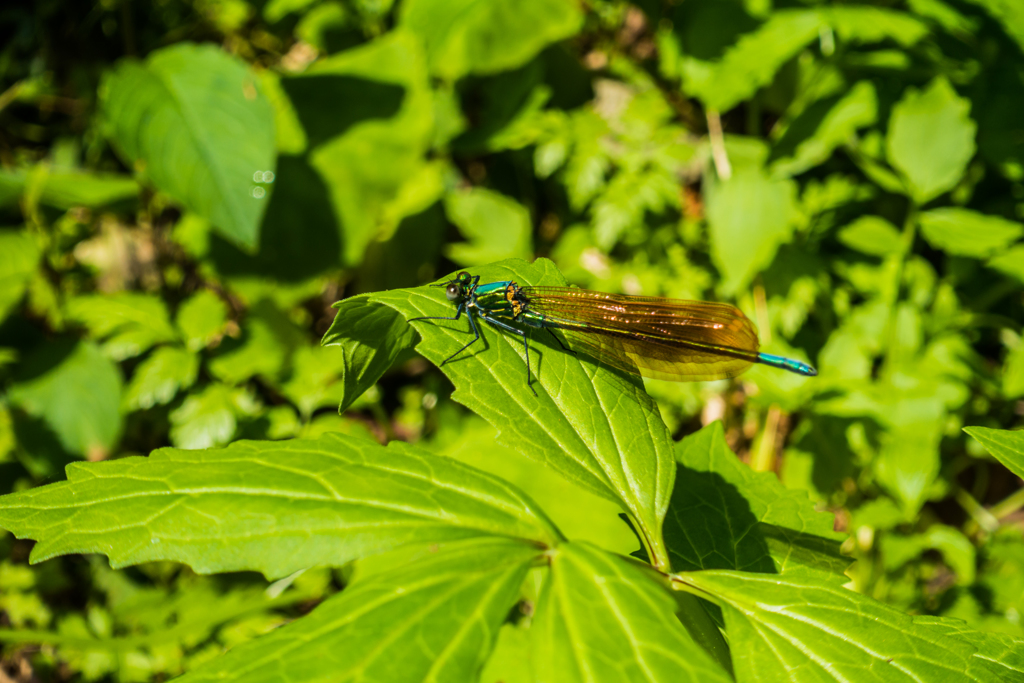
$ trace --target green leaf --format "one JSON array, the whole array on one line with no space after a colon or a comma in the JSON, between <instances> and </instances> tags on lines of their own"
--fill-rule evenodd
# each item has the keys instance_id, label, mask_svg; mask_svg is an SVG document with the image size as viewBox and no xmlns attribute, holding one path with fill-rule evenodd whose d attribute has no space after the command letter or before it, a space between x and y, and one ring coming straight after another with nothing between
<instances>
[{"instance_id":1,"label":"green leaf","mask_svg":"<svg viewBox=\"0 0 1024 683\"><path fill-rule=\"evenodd\" d=\"M291 358L292 370L291 376L281 387L281 392L298 408L304 419L308 420L314 411L325 406L338 406L339 402L345 399L345 384L335 380L345 375L349 366L349 361L344 354L328 348L303 346L297 349ZM356 397L361 393L353 392Z\"/></svg>"},{"instance_id":2,"label":"green leaf","mask_svg":"<svg viewBox=\"0 0 1024 683\"><path fill-rule=\"evenodd\" d=\"M467 242L451 244L446 248L446 256L461 266L473 266L508 258L528 258L533 252L531 241L531 222L528 210L516 201L496 192L482 188L473 188L466 190L451 192L445 196L445 207L449 220L456 225Z\"/></svg>"},{"instance_id":3,"label":"green leaf","mask_svg":"<svg viewBox=\"0 0 1024 683\"><path fill-rule=\"evenodd\" d=\"M140 189L137 180L121 175L86 172L78 169L56 168L42 162L28 169L12 171L0 170L0 186L15 195L21 195L29 199L32 204L36 203L64 210L77 207L102 208L136 199Z\"/></svg>"},{"instance_id":4,"label":"green leaf","mask_svg":"<svg viewBox=\"0 0 1024 683\"><path fill-rule=\"evenodd\" d=\"M275 682L286 680L389 681L473 681L480 672L500 626L519 595L519 588L539 552L535 546L508 539L485 539L440 545L409 564L357 581L304 617L240 647L178 679L184 683L215 681Z\"/></svg>"},{"instance_id":5,"label":"green leaf","mask_svg":"<svg viewBox=\"0 0 1024 683\"><path fill-rule=\"evenodd\" d=\"M235 436L238 415L253 411L253 399L242 389L236 389L220 383L208 385L201 391L190 392L183 404L170 413L170 436L172 444L183 449L202 449L226 444Z\"/></svg>"},{"instance_id":6,"label":"green leaf","mask_svg":"<svg viewBox=\"0 0 1024 683\"><path fill-rule=\"evenodd\" d=\"M1015 0L969 0L974 4L985 8L1003 27L1009 36L1014 39L1022 51L1024 51L1024 8Z\"/></svg>"},{"instance_id":7,"label":"green leaf","mask_svg":"<svg viewBox=\"0 0 1024 683\"><path fill-rule=\"evenodd\" d=\"M974 154L976 125L969 115L970 102L958 96L945 78L937 77L923 92L909 87L902 98L893 108L886 140L886 152L889 162L903 175L910 190L910 195L918 204L922 204L953 188L964 174L967 165Z\"/></svg>"},{"instance_id":8,"label":"green leaf","mask_svg":"<svg viewBox=\"0 0 1024 683\"><path fill-rule=\"evenodd\" d=\"M131 292L122 292L111 295L87 295L71 299L67 305L67 317L85 325L93 337L106 340L102 348L108 356L116 360L121 360L139 355L156 344L176 340L177 332L171 324L164 301L156 296Z\"/></svg>"},{"instance_id":9,"label":"green leaf","mask_svg":"<svg viewBox=\"0 0 1024 683\"><path fill-rule=\"evenodd\" d=\"M929 33L927 25L912 15L882 7L848 5L831 7L824 10L831 25L841 40L853 43L872 43L890 39L895 41L905 48L912 46Z\"/></svg>"},{"instance_id":10,"label":"green leaf","mask_svg":"<svg viewBox=\"0 0 1024 683\"><path fill-rule=\"evenodd\" d=\"M209 371L215 377L230 384L239 384L254 376L258 376L271 383L277 382L291 353L306 342L303 332L270 300L265 299L252 306L243 324L243 335L240 341L220 344L217 355L209 363Z\"/></svg>"},{"instance_id":11,"label":"green leaf","mask_svg":"<svg viewBox=\"0 0 1024 683\"><path fill-rule=\"evenodd\" d=\"M190 350L197 351L205 347L220 336L227 321L228 310L226 305L220 297L210 290L202 290L181 303L176 316L176 324Z\"/></svg>"},{"instance_id":12,"label":"green leaf","mask_svg":"<svg viewBox=\"0 0 1024 683\"><path fill-rule=\"evenodd\" d=\"M338 412L344 412L358 397L375 384L391 366L402 351L413 347L417 334L405 321L405 317L392 308L373 303L368 295L338 301L333 305L338 311L334 320L321 341L325 347L338 347L342 357L343 377L343 397Z\"/></svg>"},{"instance_id":13,"label":"green leaf","mask_svg":"<svg viewBox=\"0 0 1024 683\"><path fill-rule=\"evenodd\" d=\"M371 42L318 61L301 76L285 80L283 85L293 93L300 82L316 93L336 82L361 84L345 107L362 96L377 115L340 130L332 127L331 134L313 135L309 111L318 111L320 117L337 117L333 101L327 104L310 96L310 102L305 107L296 101L296 107L311 140L310 162L324 182L341 231L342 263L355 265L361 262L367 247L380 233L389 234L407 213L416 213L430 205L438 196L427 197L412 211L396 209L405 194L415 195L426 187L438 195L441 184L431 182L431 166L425 158L431 146L434 132L433 101L421 45L406 31L393 31Z\"/></svg>"},{"instance_id":14,"label":"green leaf","mask_svg":"<svg viewBox=\"0 0 1024 683\"><path fill-rule=\"evenodd\" d=\"M1008 276L1016 279L1021 282L1024 282L1024 244L1012 246L1003 253L993 257L987 261L987 265L992 268Z\"/></svg>"},{"instance_id":15,"label":"green leaf","mask_svg":"<svg viewBox=\"0 0 1024 683\"><path fill-rule=\"evenodd\" d=\"M27 232L11 230L0 230L0 323L20 301L39 262L40 252L33 238Z\"/></svg>"},{"instance_id":16,"label":"green leaf","mask_svg":"<svg viewBox=\"0 0 1024 683\"><path fill-rule=\"evenodd\" d=\"M530 629L532 662L537 683L612 682L632 681L659 682L725 682L733 680L697 643L675 615L678 607L662 576L641 565L582 543L561 544L551 556L551 573L537 602L536 613Z\"/></svg>"},{"instance_id":17,"label":"green leaf","mask_svg":"<svg viewBox=\"0 0 1024 683\"><path fill-rule=\"evenodd\" d=\"M452 396L499 429L498 441L544 464L592 492L618 502L634 516L657 564L666 563L660 528L674 476L669 435L657 409L637 377L613 371L586 356L566 353L550 335L533 335L530 355L537 397L527 385L524 348L521 339L484 325L481 343L442 368L457 387ZM423 316L454 316L454 309L439 287L425 287L368 294L367 303L387 305L406 319ZM468 321L463 317L458 321L422 321L414 324L422 338L416 350L438 365L471 339ZM515 280L520 285L565 285L565 280L550 261L540 259L533 264L512 260L473 269L483 282ZM330 331L333 341L362 338L363 332L352 330L340 316Z\"/></svg>"},{"instance_id":18,"label":"green leaf","mask_svg":"<svg viewBox=\"0 0 1024 683\"><path fill-rule=\"evenodd\" d=\"M573 36L582 28L583 16L580 6L570 0L410 0L402 4L399 25L417 35L425 44L431 73L447 80L453 81L470 74L491 74L516 68L528 62L549 44Z\"/></svg>"},{"instance_id":19,"label":"green leaf","mask_svg":"<svg viewBox=\"0 0 1024 683\"><path fill-rule=\"evenodd\" d=\"M682 86L685 92L702 100L707 108L725 112L754 95L759 88L770 84L779 68L818 36L823 24L822 14L817 11L780 9L772 13L768 21L752 32L743 35L735 45L726 50L720 61L712 62L686 56L681 63Z\"/></svg>"},{"instance_id":20,"label":"green leaf","mask_svg":"<svg viewBox=\"0 0 1024 683\"><path fill-rule=\"evenodd\" d=\"M1024 235L1024 224L958 207L945 207L924 212L919 217L923 235L933 247L943 250L952 255L983 258L997 254Z\"/></svg>"},{"instance_id":21,"label":"green leaf","mask_svg":"<svg viewBox=\"0 0 1024 683\"><path fill-rule=\"evenodd\" d=\"M981 632L974 630L966 623L958 619L946 618L935 616L919 615L914 618L915 625L927 628L938 634L953 636L975 647L976 651L973 655L974 664L979 665L987 672L995 674L1002 681L1011 681L1019 679L1024 673L1024 640L1011 634L987 632Z\"/></svg>"},{"instance_id":22,"label":"green leaf","mask_svg":"<svg viewBox=\"0 0 1024 683\"><path fill-rule=\"evenodd\" d=\"M851 561L840 555L839 544L846 536L834 532L832 515L818 512L805 492L787 490L773 473L758 473L741 463L726 444L721 422L715 422L676 444L676 456L680 466L665 526L665 536L674 570L731 569L772 573L807 567L842 575Z\"/></svg>"},{"instance_id":23,"label":"green leaf","mask_svg":"<svg viewBox=\"0 0 1024 683\"><path fill-rule=\"evenodd\" d=\"M793 176L804 172L826 161L836 148L850 140L860 128L873 124L877 118L877 97L873 85L867 81L859 81L843 97L831 98L817 102L804 111L789 125L772 154L776 159L770 166L771 175L776 177Z\"/></svg>"},{"instance_id":24,"label":"green leaf","mask_svg":"<svg viewBox=\"0 0 1024 683\"><path fill-rule=\"evenodd\" d=\"M411 543L443 542L462 538L496 536L524 539L542 545L554 543L559 535L535 505L507 483L469 467L398 442L386 448L364 439L331 433L318 439L273 442L239 441L226 448L194 451L165 448L153 452L148 458L132 457L110 462L69 465L67 481L0 497L0 525L21 537L38 540L30 556L34 563L69 552L103 552L115 568L147 561L170 560L186 563L199 573L254 570L274 579L313 566L334 566Z\"/></svg>"},{"instance_id":25,"label":"green leaf","mask_svg":"<svg viewBox=\"0 0 1024 683\"><path fill-rule=\"evenodd\" d=\"M901 252L904 248L903 239L899 230L888 221L878 216L869 215L859 217L855 221L841 229L837 236L840 242L850 248L868 254L876 256L888 256L892 254Z\"/></svg>"},{"instance_id":26,"label":"green leaf","mask_svg":"<svg viewBox=\"0 0 1024 683\"><path fill-rule=\"evenodd\" d=\"M183 348L167 346L156 349L153 353L138 365L126 389L123 401L126 410L148 409L155 405L168 403L174 398L178 391L190 387L195 381L199 366L199 359L197 355Z\"/></svg>"},{"instance_id":27,"label":"green leaf","mask_svg":"<svg viewBox=\"0 0 1024 683\"><path fill-rule=\"evenodd\" d=\"M790 180L770 178L762 169L749 167L738 168L729 180L714 180L706 184L705 193L711 241L711 256L716 266L723 275L722 291L727 294L736 292L744 288L756 274L771 263L779 247L789 241L797 218L796 183Z\"/></svg>"},{"instance_id":28,"label":"green leaf","mask_svg":"<svg viewBox=\"0 0 1024 683\"><path fill-rule=\"evenodd\" d=\"M121 392L121 377L117 366L91 342L58 342L38 348L20 364L15 380L7 395L10 401L32 415L43 419L58 437L62 446L71 453L96 459L107 455L118 441L122 423L119 411Z\"/></svg>"},{"instance_id":29,"label":"green leaf","mask_svg":"<svg viewBox=\"0 0 1024 683\"><path fill-rule=\"evenodd\" d=\"M962 429L983 445L989 453L1019 477L1024 478L1024 432L1020 431L1001 430L971 426Z\"/></svg>"},{"instance_id":30,"label":"green leaf","mask_svg":"<svg viewBox=\"0 0 1024 683\"><path fill-rule=\"evenodd\" d=\"M1000 681L975 655L976 648L962 638L941 636L903 612L842 587L815 574L768 575L726 571L705 571L680 574L674 578L693 592L722 606L738 681L774 681L781 675L794 683L843 680L863 682L918 681Z\"/></svg>"},{"instance_id":31,"label":"green leaf","mask_svg":"<svg viewBox=\"0 0 1024 683\"><path fill-rule=\"evenodd\" d=\"M1008 353L1003 366L1003 376L1002 380L1003 395L1007 398L1013 399L1024 396L1024 343L1020 343Z\"/></svg>"},{"instance_id":32,"label":"green leaf","mask_svg":"<svg viewBox=\"0 0 1024 683\"><path fill-rule=\"evenodd\" d=\"M142 169L158 188L208 220L225 237L246 249L257 246L260 222L267 205L267 178L272 178L275 167L275 140L273 111L256 78L240 60L211 45L179 44L153 52L146 61L124 60L104 79L100 92L103 111L113 141L130 164Z\"/></svg>"}]
</instances>

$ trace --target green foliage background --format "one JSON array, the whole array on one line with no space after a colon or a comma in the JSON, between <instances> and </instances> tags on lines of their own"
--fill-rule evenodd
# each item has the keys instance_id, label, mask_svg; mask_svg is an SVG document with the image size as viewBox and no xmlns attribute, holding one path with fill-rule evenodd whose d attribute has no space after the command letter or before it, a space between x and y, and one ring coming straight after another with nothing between
<instances>
[{"instance_id":1,"label":"green foliage background","mask_svg":"<svg viewBox=\"0 0 1024 683\"><path fill-rule=\"evenodd\" d=\"M436 477L472 493L447 501L458 523L423 516L455 555L382 560L367 555L410 541L420 528L395 518L393 536L331 533L353 519L343 510L324 511L316 555L290 555L309 518L268 546L236 550L216 538L172 558L134 544L114 505L108 547L62 537L36 555L103 549L115 563L146 563L114 572L101 556L72 556L28 566L29 540L0 539L0 634L7 673L44 680L162 680L215 660L227 672L247 661L215 658L342 592L295 631L275 632L276 648L325 628L359 654L371 627L345 621L400 580L428 607L442 595L469 606L483 631L502 621L497 650L454 662L443 680L531 680L519 656L528 646L550 671L563 667L558 648L527 644L540 633L557 643L577 585L584 600L609 576L623 589L609 604L645 603L670 644L691 643L661 593L645 593L643 568L606 553L645 552L668 559L692 589L743 603L752 587L719 570L769 571L787 564L775 543L719 565L702 555L716 539L694 540L693 520L707 514L699 479L667 478L658 462L723 477L752 501L760 524L832 537L810 505L832 512L855 564L844 569L855 590L907 613L907 650L931 617L959 617L974 631L1024 638L1024 447L1016 429L1024 410L1024 12L1014 0L908 0L897 2L462 0L218 0L75 3L13 3L0 17L0 493L24 492L65 478L66 464L148 454L169 480L220 456L186 454L238 441L325 438L354 462L388 463L414 480L430 452L461 461ZM527 390L520 352L495 330L485 329L488 347L441 372L433 365L461 344L461 324L409 327L406 317L450 312L438 290L412 289L464 267L496 279L569 283L604 291L735 302L759 327L763 351L807 359L821 371L812 381L760 366L734 381L682 384L592 376L595 395L629 395L603 433L558 395L555 373L584 372L575 361L545 347L537 400ZM624 424L650 421L651 499L611 476ZM529 547L505 538L474 548L457 544L481 531L551 545L573 539L554 562L568 583L542 582ZM723 643L697 640L705 649L674 664L718 681ZM223 491L198 518L245 510L244 491ZM728 447L750 468L722 473L703 459ZM317 473L335 467L283 444L277 454ZM519 513L499 522L475 495L483 490ZM778 599L840 605L840 591L817 600L796 584ZM285 515L316 483L296 481L277 511ZM749 681L758 667L734 654L732 676ZM270 466L239 487L280 485ZM541 596L564 612L530 613ZM506 620L500 595L522 607ZM776 473L788 491L752 473ZM654 530L667 510L664 547ZM474 586L498 586L484 600Z\"/></svg>"}]
</instances>

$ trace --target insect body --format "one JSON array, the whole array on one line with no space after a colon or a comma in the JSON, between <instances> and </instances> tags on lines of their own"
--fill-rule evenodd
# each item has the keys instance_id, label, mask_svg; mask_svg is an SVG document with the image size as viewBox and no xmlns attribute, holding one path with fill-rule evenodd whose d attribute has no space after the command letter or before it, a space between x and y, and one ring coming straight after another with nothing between
<instances>
[{"instance_id":1,"label":"insect body","mask_svg":"<svg viewBox=\"0 0 1024 683\"><path fill-rule=\"evenodd\" d=\"M548 330L564 349L565 345L551 330L560 330L574 349L617 369L653 378L680 381L702 381L736 376L756 363L777 367L807 376L818 374L813 367L800 361L758 352L759 342L754 326L739 309L727 304L611 294L566 287L520 287L513 280L479 284L479 277L464 271L447 283L436 285L446 287L446 298L458 307L453 317L423 317L410 320L457 320L466 312L474 338L445 360L442 365L455 358L480 338L476 317L523 340L526 353L527 382L532 391L528 336L523 327Z\"/></svg>"}]
</instances>

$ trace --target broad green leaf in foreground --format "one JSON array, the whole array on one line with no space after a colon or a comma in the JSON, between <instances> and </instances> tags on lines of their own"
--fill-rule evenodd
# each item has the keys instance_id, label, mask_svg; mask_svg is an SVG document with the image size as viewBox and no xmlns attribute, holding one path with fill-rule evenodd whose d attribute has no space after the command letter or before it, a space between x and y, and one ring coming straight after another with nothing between
<instances>
[{"instance_id":1,"label":"broad green leaf in foreground","mask_svg":"<svg viewBox=\"0 0 1024 683\"><path fill-rule=\"evenodd\" d=\"M412 563L355 582L340 594L326 601L310 614L263 637L239 647L178 680L187 683L242 681L247 683L326 680L337 681L378 681L391 683L474 680L493 645L500 625L517 599L525 575L540 553L537 546L510 539L480 539L467 542L442 544Z\"/></svg>"},{"instance_id":2,"label":"broad green leaf in foreground","mask_svg":"<svg viewBox=\"0 0 1024 683\"><path fill-rule=\"evenodd\" d=\"M102 109L113 141L130 164L142 169L158 188L208 220L224 236L243 247L252 248L257 245L260 222L267 205L265 178L272 178L275 167L275 141L273 112L255 77L242 62L214 46L183 43L154 52L145 62L123 60L106 78L101 88Z\"/></svg>"},{"instance_id":3,"label":"broad green leaf in foreground","mask_svg":"<svg viewBox=\"0 0 1024 683\"><path fill-rule=\"evenodd\" d=\"M1005 633L982 632L972 629L967 623L957 619L918 615L914 620L916 625L930 629L938 634L948 635L966 641L978 649L973 656L983 668L1000 676L1000 680L1009 681L1024 680L1024 639Z\"/></svg>"},{"instance_id":4,"label":"broad green leaf in foreground","mask_svg":"<svg viewBox=\"0 0 1024 683\"><path fill-rule=\"evenodd\" d=\"M757 473L739 461L726 444L721 422L716 422L677 443L676 454L679 465L671 504L665 520L665 537L675 570L710 569L731 569L768 573L785 572L794 568L809 567L845 580L843 573L850 561L838 552L844 535L833 532L833 515L817 512L805 492L787 490L773 473Z\"/></svg>"},{"instance_id":5,"label":"broad green leaf in foreground","mask_svg":"<svg viewBox=\"0 0 1024 683\"><path fill-rule=\"evenodd\" d=\"M0 323L4 319L10 310L21 300L30 279L36 268L40 254L33 238L27 232L11 230L0 230Z\"/></svg>"},{"instance_id":6,"label":"broad green leaf in foreground","mask_svg":"<svg viewBox=\"0 0 1024 683\"><path fill-rule=\"evenodd\" d=\"M675 615L677 604L661 577L643 566L600 550L584 543L568 543L558 547L551 557L551 573L537 602L536 615L530 629L532 662L537 683L587 683L662 682L724 683L733 679L694 640Z\"/></svg>"},{"instance_id":7,"label":"broad green leaf in foreground","mask_svg":"<svg viewBox=\"0 0 1024 683\"><path fill-rule=\"evenodd\" d=\"M676 575L674 579L687 589L722 606L738 681L777 681L781 677L794 683L834 681L880 682L961 681L1003 681L985 663L974 656L977 648L960 638L943 638L924 625L917 624L911 616L872 599L836 585L810 571L787 574L751 574L729 571L701 571Z\"/></svg>"},{"instance_id":8,"label":"broad green leaf in foreground","mask_svg":"<svg viewBox=\"0 0 1024 683\"><path fill-rule=\"evenodd\" d=\"M146 458L132 457L110 462L69 466L69 480L0 498L0 525L19 536L38 540L31 554L34 562L73 552L103 552L115 567L155 560L181 561L201 573L254 569L275 578L312 566L338 566L350 560L413 542L441 541L493 535L521 538L540 544L554 543L559 534L529 500L503 481L451 460L425 453L405 444L386 448L364 439L334 434L315 439L278 442L239 441L226 448L197 451L159 449Z\"/></svg>"},{"instance_id":9,"label":"broad green leaf in foreground","mask_svg":"<svg viewBox=\"0 0 1024 683\"><path fill-rule=\"evenodd\" d=\"M661 537L661 522L671 489L674 470L669 435L657 409L638 378L611 370L587 356L568 353L548 334L531 334L530 357L537 397L527 385L524 347L521 339L493 328L480 321L482 340L442 368L455 384L454 398L482 416L499 430L499 441L546 465L593 492L620 503L636 520L657 565L667 564ZM338 315L326 336L334 343L350 344L367 333L349 328L349 311L361 311L368 303L385 305L407 319L422 316L454 316L455 308L445 298L443 288L425 287L372 294L340 303ZM473 338L465 315L457 321L427 320L413 323L423 338L416 350L438 365ZM522 285L565 285L565 280L550 261L542 259L530 264L515 259L471 270L485 282L513 280ZM374 346L393 345L386 355L394 355L402 340L376 339ZM375 356L347 351L380 369ZM351 367L351 372L368 372L367 365Z\"/></svg>"},{"instance_id":10,"label":"broad green leaf in foreground","mask_svg":"<svg viewBox=\"0 0 1024 683\"><path fill-rule=\"evenodd\" d=\"M7 393L10 401L32 415L43 419L57 436L61 444L68 452L81 456L102 457L115 445L121 429L120 403L121 397L121 377L118 367L93 344L85 341L74 344L64 341L39 347L19 365L15 383Z\"/></svg>"},{"instance_id":11,"label":"broad green leaf in foreground","mask_svg":"<svg viewBox=\"0 0 1024 683\"><path fill-rule=\"evenodd\" d=\"M453 81L470 74L490 74L521 67L549 44L572 36L582 27L583 13L573 0L411 0L402 4L400 25L415 33L426 45L428 60L432 73Z\"/></svg>"},{"instance_id":12,"label":"broad green leaf in foreground","mask_svg":"<svg viewBox=\"0 0 1024 683\"><path fill-rule=\"evenodd\" d=\"M892 166L901 172L909 185L911 196L918 204L922 204L953 188L963 175L966 166L975 152L975 134L977 126L969 116L970 102L960 97L945 78L938 77L923 92L909 87L893 109L886 141L887 157Z\"/></svg>"},{"instance_id":13,"label":"broad green leaf in foreground","mask_svg":"<svg viewBox=\"0 0 1024 683\"><path fill-rule=\"evenodd\" d=\"M1024 478L1024 431L1001 430L982 427L965 427L964 431L970 435L985 447L988 452L1018 476Z\"/></svg>"},{"instance_id":14,"label":"broad green leaf in foreground","mask_svg":"<svg viewBox=\"0 0 1024 683\"><path fill-rule=\"evenodd\" d=\"M1024 225L1001 217L956 207L944 207L922 213L919 218L924 238L934 247L943 250L952 255L982 258L1003 253L1009 245L1024 235Z\"/></svg>"}]
</instances>

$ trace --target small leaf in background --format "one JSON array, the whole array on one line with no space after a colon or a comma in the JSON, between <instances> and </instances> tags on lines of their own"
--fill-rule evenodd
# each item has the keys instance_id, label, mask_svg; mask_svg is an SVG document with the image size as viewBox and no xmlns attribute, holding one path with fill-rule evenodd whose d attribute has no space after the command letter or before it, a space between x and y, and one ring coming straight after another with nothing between
<instances>
[{"instance_id":1,"label":"small leaf in background","mask_svg":"<svg viewBox=\"0 0 1024 683\"><path fill-rule=\"evenodd\" d=\"M1024 478L1024 431L999 430L983 427L964 427L964 431L970 435L985 447L988 452L1019 477Z\"/></svg>"},{"instance_id":2,"label":"small leaf in background","mask_svg":"<svg viewBox=\"0 0 1024 683\"><path fill-rule=\"evenodd\" d=\"M284 312L269 300L265 299L250 307L248 316L242 324L242 340L222 343L218 348L216 356L211 359L208 365L210 373L215 377L227 383L238 384L256 375L274 384L278 381L292 352L307 343L305 337Z\"/></svg>"},{"instance_id":3,"label":"small leaf in background","mask_svg":"<svg viewBox=\"0 0 1024 683\"><path fill-rule=\"evenodd\" d=\"M33 238L27 232L5 229L0 231L0 323L20 301L37 266L40 256L39 250Z\"/></svg>"},{"instance_id":4,"label":"small leaf in background","mask_svg":"<svg viewBox=\"0 0 1024 683\"><path fill-rule=\"evenodd\" d=\"M120 434L122 422L119 410L121 398L121 377L119 369L94 343L84 341L77 343L56 342L37 349L21 363L13 385L7 394L10 401L31 415L42 418L57 436L61 444L69 453L98 460L111 452Z\"/></svg>"},{"instance_id":5,"label":"small leaf in background","mask_svg":"<svg viewBox=\"0 0 1024 683\"><path fill-rule=\"evenodd\" d=\"M867 43L880 42L890 38L904 47L910 47L929 34L928 26L911 14L880 7L857 5L841 5L824 8L824 13L840 39L854 43Z\"/></svg>"},{"instance_id":6,"label":"small leaf in background","mask_svg":"<svg viewBox=\"0 0 1024 683\"><path fill-rule=\"evenodd\" d=\"M226 444L235 436L239 413L252 412L253 400L241 389L235 389L226 385L217 383L209 385L203 390L190 393L182 405L170 413L170 439L175 446L182 449L203 449Z\"/></svg>"},{"instance_id":7,"label":"small leaf in background","mask_svg":"<svg viewBox=\"0 0 1024 683\"><path fill-rule=\"evenodd\" d=\"M282 680L395 681L475 681L493 645L493 637L518 598L520 586L538 553L536 546L508 539L484 539L466 542L440 544L407 563L355 581L339 595L333 596L307 615L190 672L179 680L183 683L223 682L276 683Z\"/></svg>"},{"instance_id":8,"label":"small leaf in background","mask_svg":"<svg viewBox=\"0 0 1024 683\"><path fill-rule=\"evenodd\" d=\"M579 6L570 0L411 0L402 4L399 25L413 33L425 43L431 72L451 82L470 74L491 74L516 68L526 63L551 43L571 37L583 27L583 15Z\"/></svg>"},{"instance_id":9,"label":"small leaf in background","mask_svg":"<svg viewBox=\"0 0 1024 683\"><path fill-rule=\"evenodd\" d=\"M1004 396L1008 398L1018 398L1024 395L1024 343L1018 342L1017 346L1011 349L1006 358L1004 364L1003 380L1002 384Z\"/></svg>"},{"instance_id":10,"label":"small leaf in background","mask_svg":"<svg viewBox=\"0 0 1024 683\"><path fill-rule=\"evenodd\" d=\"M471 538L500 537L525 540L534 553L559 539L559 533L534 503L506 482L450 459L442 458L398 441L386 448L364 438L332 434L317 439L281 441L239 441L224 449L199 450L159 449L146 458L132 457L84 466L80 462L68 468L68 480L5 496L0 503L0 525L19 536L36 539L31 558L33 562L72 552L103 552L114 567L168 559L188 564L199 573L251 570L275 579L314 566L340 566L352 560L404 546Z\"/></svg>"},{"instance_id":11,"label":"small leaf in background","mask_svg":"<svg viewBox=\"0 0 1024 683\"><path fill-rule=\"evenodd\" d=\"M176 324L190 350L197 351L205 347L221 335L227 319L228 311L227 306L220 297L210 290L202 290L187 299L180 304L176 317Z\"/></svg>"},{"instance_id":12,"label":"small leaf in background","mask_svg":"<svg viewBox=\"0 0 1024 683\"><path fill-rule=\"evenodd\" d=\"M456 225L467 242L449 245L445 254L453 261L461 266L474 266L508 258L529 258L533 252L531 241L531 222L528 210L516 201L499 193L482 188L473 188L448 193L445 198L445 207L449 220Z\"/></svg>"},{"instance_id":13,"label":"small leaf in background","mask_svg":"<svg viewBox=\"0 0 1024 683\"><path fill-rule=\"evenodd\" d=\"M912 198L919 204L923 204L954 187L963 175L968 163L975 153L975 135L977 127L970 115L970 102L960 97L945 78L938 77L924 90L908 88L902 98L893 108L886 140L886 155L893 167L901 172L909 186Z\"/></svg>"},{"instance_id":14,"label":"small leaf in background","mask_svg":"<svg viewBox=\"0 0 1024 683\"><path fill-rule=\"evenodd\" d=\"M703 571L678 575L679 581L722 606L737 680L759 681L777 671L802 671L801 681L847 680L852 681L999 681L995 673L1000 667L974 655L977 649L959 638L938 638L930 628L915 623L909 615L808 572L791 575L748 574L729 571Z\"/></svg>"},{"instance_id":15,"label":"small leaf in background","mask_svg":"<svg viewBox=\"0 0 1024 683\"><path fill-rule=\"evenodd\" d=\"M970 0L974 4L982 7L1004 27L1007 32L1016 42L1020 49L1024 52L1024 8L1015 0Z\"/></svg>"},{"instance_id":16,"label":"small leaf in background","mask_svg":"<svg viewBox=\"0 0 1024 683\"><path fill-rule=\"evenodd\" d=\"M1024 284L1024 244L1012 246L1003 253L995 256L988 260L987 265L992 268L1006 275L1014 278Z\"/></svg>"},{"instance_id":17,"label":"small leaf in background","mask_svg":"<svg viewBox=\"0 0 1024 683\"><path fill-rule=\"evenodd\" d=\"M923 236L933 247L943 250L952 255L983 258L1005 252L1007 247L1024 235L1024 225L996 216L956 207L944 207L921 213L919 218Z\"/></svg>"},{"instance_id":18,"label":"small leaf in background","mask_svg":"<svg viewBox=\"0 0 1024 683\"><path fill-rule=\"evenodd\" d=\"M900 231L888 221L878 216L869 215L860 217L840 230L837 235L839 241L850 248L863 253L878 256L887 256L901 252L904 247Z\"/></svg>"},{"instance_id":19,"label":"small leaf in background","mask_svg":"<svg viewBox=\"0 0 1024 683\"><path fill-rule=\"evenodd\" d=\"M67 305L67 317L79 322L87 327L91 336L106 340L103 345L104 353L116 360L121 360L139 355L158 343L173 341L177 338L177 333L170 322L166 306L160 298L152 295L130 292L122 292L112 295L88 295L72 298Z\"/></svg>"},{"instance_id":20,"label":"small leaf in background","mask_svg":"<svg viewBox=\"0 0 1024 683\"><path fill-rule=\"evenodd\" d=\"M791 239L794 223L797 219L796 184L789 179L772 179L760 168L744 167L738 169L729 180L716 180L707 184L705 191L710 235L712 260L724 277L721 286L723 293L730 294L743 289L757 273L771 263L779 247Z\"/></svg>"},{"instance_id":21,"label":"small leaf in background","mask_svg":"<svg viewBox=\"0 0 1024 683\"><path fill-rule=\"evenodd\" d=\"M166 346L157 349L139 364L125 390L123 402L127 410L148 409L155 405L169 403L180 390L189 388L195 381L199 365L199 357L194 353L180 347Z\"/></svg>"},{"instance_id":22,"label":"small leaf in background","mask_svg":"<svg viewBox=\"0 0 1024 683\"><path fill-rule=\"evenodd\" d=\"M661 576L641 566L583 543L562 544L552 555L550 575L544 584L530 630L532 662L536 681L544 683L619 683L623 681L644 681L649 683L690 682L727 683L732 678L694 639L676 616L678 606Z\"/></svg>"},{"instance_id":23,"label":"small leaf in background","mask_svg":"<svg viewBox=\"0 0 1024 683\"><path fill-rule=\"evenodd\" d=\"M101 88L102 108L112 139L130 165L142 170L158 188L211 222L222 235L243 248L255 248L275 166L274 112L260 89L258 80L243 62L214 46L184 43L154 51L145 62L125 59L107 76Z\"/></svg>"},{"instance_id":24,"label":"small leaf in background","mask_svg":"<svg viewBox=\"0 0 1024 683\"><path fill-rule=\"evenodd\" d=\"M304 419L308 420L314 411L325 406L337 407L343 402L345 383L337 380L346 372L348 364L346 356L338 350L319 347L304 346L297 349L292 358L292 373L288 380L281 385L281 393L295 405ZM382 340L381 347L386 344Z\"/></svg>"}]
</instances>

